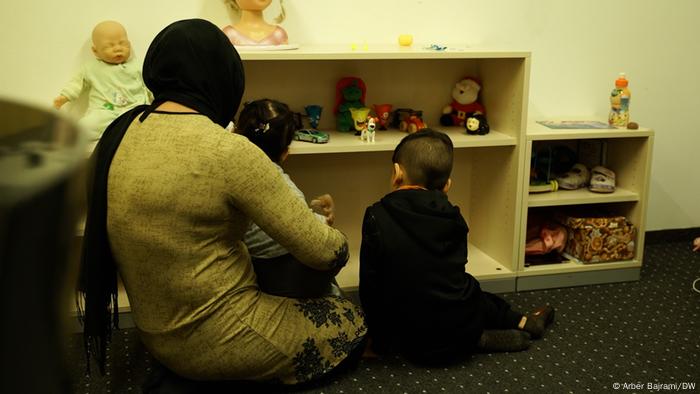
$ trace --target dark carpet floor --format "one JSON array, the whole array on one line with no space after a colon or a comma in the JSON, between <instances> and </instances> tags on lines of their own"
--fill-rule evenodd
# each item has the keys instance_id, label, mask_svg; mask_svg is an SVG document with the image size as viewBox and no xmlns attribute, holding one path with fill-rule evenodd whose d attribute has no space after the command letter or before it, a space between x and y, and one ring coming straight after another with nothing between
<instances>
[{"instance_id":1,"label":"dark carpet floor","mask_svg":"<svg viewBox=\"0 0 700 394\"><path fill-rule=\"evenodd\" d=\"M357 369L334 378L320 386L294 391L306 393L490 393L513 392L575 393L678 391L683 392L700 392L700 294L692 290L692 282L700 276L700 254L690 251L690 239L647 243L641 281L633 282L504 294L505 298L517 309L527 311L546 303L557 307L557 319L543 339L534 342L528 351L517 353L477 354L458 364L443 368L423 368L394 357L361 361ZM94 369L91 377L85 376L85 363L80 335L75 334L70 341L70 356L76 393L129 393L141 391L141 385L154 363L139 341L134 329L122 329L113 336L106 375L101 377Z\"/></svg>"}]
</instances>

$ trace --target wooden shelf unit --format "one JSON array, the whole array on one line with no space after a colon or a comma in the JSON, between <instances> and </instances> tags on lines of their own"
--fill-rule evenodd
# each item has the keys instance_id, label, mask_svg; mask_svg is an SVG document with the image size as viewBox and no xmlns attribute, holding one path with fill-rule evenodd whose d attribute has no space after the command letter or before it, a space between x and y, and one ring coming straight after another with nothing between
<instances>
[{"instance_id":1,"label":"wooden shelf unit","mask_svg":"<svg viewBox=\"0 0 700 394\"><path fill-rule=\"evenodd\" d=\"M529 168L533 150L541 146L562 144L571 146L581 140L602 140L606 145L605 166L616 173L616 190L612 193L593 193L584 188L576 190L560 190L548 193L528 194L527 187L529 181L527 177L523 178L523 199L526 203L520 227L520 239L526 240L527 218L533 209L602 208L608 212L624 216L636 227L637 233L634 259L627 261L587 264L576 261L566 261L560 264L541 265L525 267L524 241L519 246L519 262L517 270L518 282L517 289L523 290L635 280L639 279L643 258L648 192L654 134L653 130L642 128L637 130L615 129L551 129L533 121L527 128L523 167Z\"/></svg>"},{"instance_id":2,"label":"wooden shelf unit","mask_svg":"<svg viewBox=\"0 0 700 394\"><path fill-rule=\"evenodd\" d=\"M455 145L455 161L450 199L460 207L470 227L470 257L467 269L483 282L486 288L496 291L515 291L520 216L522 209L522 159L526 122L530 59L529 52L458 50L407 50L396 47L381 47L355 51L337 47L302 47L296 50L264 52L260 51L241 52L246 72L247 85L244 101L265 98L277 99L290 105L293 110L302 112L305 105L320 104L323 108L319 129L330 133L330 141L326 144L294 142L284 167L308 198L330 192L336 203L336 226L348 236L351 253L349 265L338 275L339 284L345 288L355 288L359 281L359 254L362 219L366 208L390 191L391 154L398 143L406 134L397 130L377 131L375 143L364 143L353 133L335 131L335 84L343 77L352 76L361 78L367 86L365 105L389 103L395 108L421 109L428 126L448 133ZM443 127L438 124L442 108L451 102L451 87L465 76L477 77L482 81L481 102L486 106L491 132L484 136L468 136L462 127Z\"/></svg>"}]
</instances>

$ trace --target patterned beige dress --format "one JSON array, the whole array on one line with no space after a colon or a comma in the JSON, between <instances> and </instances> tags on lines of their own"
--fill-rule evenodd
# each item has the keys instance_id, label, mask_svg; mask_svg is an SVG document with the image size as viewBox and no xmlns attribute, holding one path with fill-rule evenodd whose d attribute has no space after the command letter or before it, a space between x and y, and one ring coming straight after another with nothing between
<instances>
[{"instance_id":1,"label":"patterned beige dress","mask_svg":"<svg viewBox=\"0 0 700 394\"><path fill-rule=\"evenodd\" d=\"M360 309L347 300L338 297L298 300L267 295L259 291L248 253L242 239L251 218L302 262L319 269L329 269L342 262L347 250L346 238L338 231L318 221L302 201L295 196L266 156L244 137L227 132L204 116L196 114L167 114L154 112L141 124L137 118L130 127L113 159L108 178L108 233L111 246L131 304L133 317L144 344L155 357L172 370L186 377L203 380L220 379L270 380L290 384L307 381L325 373L342 361L367 332Z\"/></svg>"}]
</instances>

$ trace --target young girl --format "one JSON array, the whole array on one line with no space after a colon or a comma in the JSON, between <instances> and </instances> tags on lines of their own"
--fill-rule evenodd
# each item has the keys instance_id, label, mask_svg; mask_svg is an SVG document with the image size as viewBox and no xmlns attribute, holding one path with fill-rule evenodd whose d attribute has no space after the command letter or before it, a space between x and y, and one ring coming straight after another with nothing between
<instances>
[{"instance_id":1,"label":"young girl","mask_svg":"<svg viewBox=\"0 0 700 394\"><path fill-rule=\"evenodd\" d=\"M334 278L337 271L318 271L300 263L281 245L274 240L253 222L246 232L244 241L252 258L260 289L269 294L295 298L311 298L340 293ZM245 136L267 154L291 189L305 202L305 197L281 167L282 162L287 158L296 127L293 114L286 104L271 99L262 99L245 104L236 123L236 132ZM326 194L311 201L311 207L321 221L331 225L334 218L332 197Z\"/></svg>"}]
</instances>

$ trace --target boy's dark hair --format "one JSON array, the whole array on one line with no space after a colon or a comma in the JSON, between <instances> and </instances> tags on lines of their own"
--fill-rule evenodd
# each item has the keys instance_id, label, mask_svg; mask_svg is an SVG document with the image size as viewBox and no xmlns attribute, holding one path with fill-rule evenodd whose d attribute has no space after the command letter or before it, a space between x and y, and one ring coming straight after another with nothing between
<instances>
[{"instance_id":1,"label":"boy's dark hair","mask_svg":"<svg viewBox=\"0 0 700 394\"><path fill-rule=\"evenodd\" d=\"M293 113L287 105L278 101L269 99L259 99L245 104L239 115L238 121L236 124L236 132L247 137L253 143L263 150L272 161L279 164L283 153L291 143L296 129L295 121Z\"/></svg>"},{"instance_id":2,"label":"boy's dark hair","mask_svg":"<svg viewBox=\"0 0 700 394\"><path fill-rule=\"evenodd\" d=\"M430 190L442 190L450 177L453 164L453 143L447 135L438 131L427 128L404 137L394 150L392 161L402 166L412 184L422 186Z\"/></svg>"}]
</instances>

